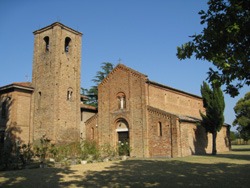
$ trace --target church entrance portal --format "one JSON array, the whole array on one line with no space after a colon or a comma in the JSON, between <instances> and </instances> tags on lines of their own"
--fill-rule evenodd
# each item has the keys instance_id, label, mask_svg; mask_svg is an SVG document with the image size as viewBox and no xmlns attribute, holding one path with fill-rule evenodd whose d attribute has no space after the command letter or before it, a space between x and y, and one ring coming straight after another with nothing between
<instances>
[{"instance_id":1,"label":"church entrance portal","mask_svg":"<svg viewBox=\"0 0 250 188\"><path fill-rule=\"evenodd\" d=\"M119 155L125 155L129 156L130 152L129 136L129 132L128 125L127 121L123 119L121 119L117 121L117 130L116 128L117 135L118 147Z\"/></svg>"}]
</instances>

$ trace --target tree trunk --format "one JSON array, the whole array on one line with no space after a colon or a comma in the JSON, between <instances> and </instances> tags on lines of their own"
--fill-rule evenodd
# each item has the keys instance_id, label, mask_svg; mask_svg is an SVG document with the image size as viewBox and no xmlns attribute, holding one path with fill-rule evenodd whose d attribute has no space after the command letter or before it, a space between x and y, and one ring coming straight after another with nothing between
<instances>
[{"instance_id":1,"label":"tree trunk","mask_svg":"<svg viewBox=\"0 0 250 188\"><path fill-rule=\"evenodd\" d=\"M217 131L214 131L212 134L212 155L216 155L217 154L216 143Z\"/></svg>"}]
</instances>

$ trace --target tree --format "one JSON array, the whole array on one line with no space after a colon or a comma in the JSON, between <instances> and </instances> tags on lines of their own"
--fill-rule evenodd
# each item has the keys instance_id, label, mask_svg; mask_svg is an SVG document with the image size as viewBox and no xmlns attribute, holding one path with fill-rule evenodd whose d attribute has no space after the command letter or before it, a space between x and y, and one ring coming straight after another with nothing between
<instances>
[{"instance_id":1,"label":"tree","mask_svg":"<svg viewBox=\"0 0 250 188\"><path fill-rule=\"evenodd\" d=\"M201 92L203 100L203 105L205 109L206 113L204 115L201 111L200 114L202 118L201 124L206 130L208 132L212 134L212 154L216 156L217 151L216 146L216 141L217 133L221 128L224 123L224 112L225 106L224 97L222 91L219 87L212 85L212 89L210 89L209 85L205 82L204 81L201 87Z\"/></svg>"},{"instance_id":2,"label":"tree","mask_svg":"<svg viewBox=\"0 0 250 188\"><path fill-rule=\"evenodd\" d=\"M245 94L244 98L242 98L237 102L235 108L234 106L235 115L236 113L236 118L233 123L234 126L238 125L238 127L237 129L240 134L240 137L245 140L243 141L248 141L250 138L250 92L249 92Z\"/></svg>"},{"instance_id":3,"label":"tree","mask_svg":"<svg viewBox=\"0 0 250 188\"><path fill-rule=\"evenodd\" d=\"M103 62L101 67L101 71L99 71L95 74L97 75L92 80L96 85L93 86L89 89L82 88L82 94L87 96L89 99L84 103L97 107L98 105L98 85L107 77L109 73L113 70L114 66L112 63L108 62Z\"/></svg>"},{"instance_id":4,"label":"tree","mask_svg":"<svg viewBox=\"0 0 250 188\"><path fill-rule=\"evenodd\" d=\"M192 40L184 44L180 47L177 47L177 57L181 60L189 58L193 55L200 60L206 60L214 64L218 70L209 69L207 78L210 82L219 86L226 84L225 91L233 97L239 95L239 89L245 85L250 85L250 59L249 61L250 53L250 13L249 9L250 5L250 0L209 0L208 5L209 7L207 11L201 10L199 13L201 20L201 24L205 26L201 34L196 34L191 36Z\"/></svg>"}]
</instances>

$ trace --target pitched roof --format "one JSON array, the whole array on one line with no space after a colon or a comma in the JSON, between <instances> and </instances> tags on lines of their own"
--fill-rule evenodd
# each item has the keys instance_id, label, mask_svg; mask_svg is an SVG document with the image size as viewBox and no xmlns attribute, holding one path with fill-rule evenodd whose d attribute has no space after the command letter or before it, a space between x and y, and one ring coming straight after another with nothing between
<instances>
[{"instance_id":1,"label":"pitched roof","mask_svg":"<svg viewBox=\"0 0 250 188\"><path fill-rule=\"evenodd\" d=\"M162 110L158 108L153 107L148 105L147 108L148 110L153 111L159 113L163 115L171 115L179 119L180 122L190 122L194 123L199 122L202 120L194 117L188 116L183 115L175 114Z\"/></svg>"},{"instance_id":2,"label":"pitched roof","mask_svg":"<svg viewBox=\"0 0 250 188\"><path fill-rule=\"evenodd\" d=\"M55 22L50 25L37 30L32 33L34 34L38 34L47 30L51 29L55 26L59 26L64 29L74 33L78 35L82 35L82 33L71 28L67 26L66 26L63 24L59 22Z\"/></svg>"},{"instance_id":3,"label":"pitched roof","mask_svg":"<svg viewBox=\"0 0 250 188\"><path fill-rule=\"evenodd\" d=\"M103 79L103 81L99 84L102 84L108 81L110 77L110 75L111 75L119 69L121 69L125 71L130 72L134 74L139 76L140 77L145 77L143 78L147 79L147 75L141 73L131 68L126 66L123 64L119 63L108 75L107 77Z\"/></svg>"},{"instance_id":4,"label":"pitched roof","mask_svg":"<svg viewBox=\"0 0 250 188\"><path fill-rule=\"evenodd\" d=\"M32 86L31 82L14 82L14 83L0 87L0 92L4 92L5 90L5 92L10 90L19 89L25 91L33 92L34 88Z\"/></svg>"},{"instance_id":5,"label":"pitched roof","mask_svg":"<svg viewBox=\"0 0 250 188\"><path fill-rule=\"evenodd\" d=\"M30 82L15 82L11 84L24 87L32 87L32 83Z\"/></svg>"},{"instance_id":6,"label":"pitched roof","mask_svg":"<svg viewBox=\"0 0 250 188\"><path fill-rule=\"evenodd\" d=\"M110 74L111 74L117 70L118 69L122 69L128 71L129 71L140 76L145 77L146 83L157 86L158 87L171 90L176 92L191 96L195 97L196 98L202 99L202 97L187 92L177 89L161 84L153 81L150 81L148 78L148 76L133 69L124 65L125 64L118 64L113 70ZM107 81L109 76L109 74L103 81L103 83Z\"/></svg>"},{"instance_id":7,"label":"pitched roof","mask_svg":"<svg viewBox=\"0 0 250 188\"><path fill-rule=\"evenodd\" d=\"M93 106L81 103L80 105L81 109L90 110L96 112L97 112L97 108Z\"/></svg>"}]
</instances>

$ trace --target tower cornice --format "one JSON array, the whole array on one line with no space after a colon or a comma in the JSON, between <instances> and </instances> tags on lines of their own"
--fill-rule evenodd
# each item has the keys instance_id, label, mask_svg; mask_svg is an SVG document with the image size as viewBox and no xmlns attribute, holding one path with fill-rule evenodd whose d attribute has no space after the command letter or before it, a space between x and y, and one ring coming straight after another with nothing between
<instances>
[{"instance_id":1,"label":"tower cornice","mask_svg":"<svg viewBox=\"0 0 250 188\"><path fill-rule=\"evenodd\" d=\"M81 35L82 37L82 33L71 28L67 26L66 26L63 24L59 22L55 22L50 25L42 28L33 32L34 35L41 33L47 30L51 29L56 26L62 27L61 28L71 32L77 35Z\"/></svg>"}]
</instances>

